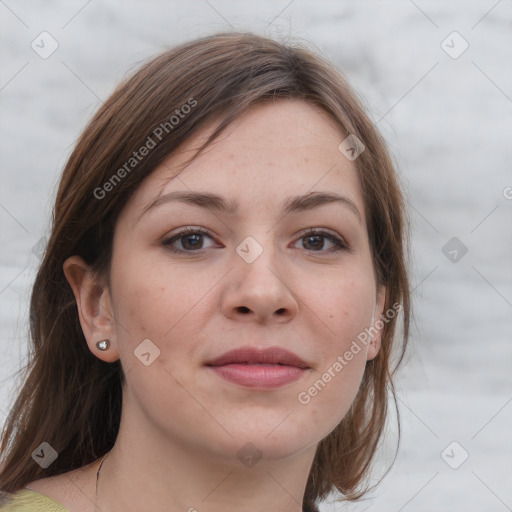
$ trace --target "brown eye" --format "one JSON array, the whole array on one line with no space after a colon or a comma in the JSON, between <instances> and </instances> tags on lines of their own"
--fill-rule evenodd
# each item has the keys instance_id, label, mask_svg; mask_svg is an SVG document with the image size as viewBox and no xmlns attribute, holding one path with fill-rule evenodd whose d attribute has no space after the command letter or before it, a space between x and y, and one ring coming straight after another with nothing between
<instances>
[{"instance_id":1,"label":"brown eye","mask_svg":"<svg viewBox=\"0 0 512 512\"><path fill-rule=\"evenodd\" d=\"M303 236L299 239L303 241L303 245L306 250L323 253L328 252L335 252L341 250L348 250L348 245L340 238L329 232L313 229L312 229L301 235ZM326 244L325 240L327 240L335 246L323 251Z\"/></svg>"},{"instance_id":2,"label":"brown eye","mask_svg":"<svg viewBox=\"0 0 512 512\"><path fill-rule=\"evenodd\" d=\"M170 251L175 253L196 252L201 249L204 249L203 245L204 243L204 237L212 238L207 232L201 229L188 227L162 242L162 245L169 249ZM178 241L181 243L182 248L176 248L173 244Z\"/></svg>"}]
</instances>

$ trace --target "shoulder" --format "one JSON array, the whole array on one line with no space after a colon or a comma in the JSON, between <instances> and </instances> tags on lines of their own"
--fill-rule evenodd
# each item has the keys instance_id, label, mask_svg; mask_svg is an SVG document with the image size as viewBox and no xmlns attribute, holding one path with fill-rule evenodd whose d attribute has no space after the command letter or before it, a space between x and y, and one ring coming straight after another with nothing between
<instances>
[{"instance_id":1,"label":"shoulder","mask_svg":"<svg viewBox=\"0 0 512 512\"><path fill-rule=\"evenodd\" d=\"M90 512L91 506L87 493L87 483L81 472L76 470L67 473L39 479L26 484L24 488L14 493L5 495L3 500L0 496L0 512Z\"/></svg>"},{"instance_id":2,"label":"shoulder","mask_svg":"<svg viewBox=\"0 0 512 512\"><path fill-rule=\"evenodd\" d=\"M0 497L0 512L70 512L64 506L45 494L29 489L25 488L12 493L3 493Z\"/></svg>"}]
</instances>

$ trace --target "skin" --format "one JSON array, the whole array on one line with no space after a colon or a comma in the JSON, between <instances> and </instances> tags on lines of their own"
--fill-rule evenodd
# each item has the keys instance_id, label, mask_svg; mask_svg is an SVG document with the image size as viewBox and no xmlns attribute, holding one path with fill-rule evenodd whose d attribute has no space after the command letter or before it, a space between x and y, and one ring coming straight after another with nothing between
<instances>
[{"instance_id":1,"label":"skin","mask_svg":"<svg viewBox=\"0 0 512 512\"><path fill-rule=\"evenodd\" d=\"M298 394L308 390L366 328L383 313L385 290L376 286L366 227L364 202L356 168L337 148L345 137L325 112L301 100L284 100L251 108L200 156L185 168L183 164L209 133L212 126L188 142L144 180L124 208L116 224L110 288L95 278L81 257L73 256L63 266L77 301L81 325L91 352L107 363L120 359L126 376L120 434L101 471L98 506L105 511L137 510L214 512L222 510L299 512L316 446L343 419L359 388L366 361L376 356L380 345L380 332L307 404L298 403ZM271 390L254 390L224 380L204 365L206 361L245 344L257 347L281 346L299 355L310 367L299 380ZM66 484L66 492L51 491L74 512L93 509L98 461L83 468L53 478L53 483ZM159 195L175 191L208 191L240 202L237 214L222 213L179 202L166 202L140 215L145 206ZM361 220L343 203L329 203L305 212L281 214L283 203L287 197L316 191L335 192L352 200L360 214ZM172 247L189 251L177 255L161 243L188 225L211 232L194 241L189 235L176 239ZM236 249L247 236L253 237L264 250L251 264L241 258ZM334 251L335 245L324 236L312 240L302 233L308 228L321 228L345 241L352 251ZM149 366L142 364L133 351L147 338L161 351ZM263 457L251 468L242 464L236 453L251 442ZM104 353L94 343L109 338L112 347ZM37 490L37 481L26 487Z\"/></svg>"}]
</instances>

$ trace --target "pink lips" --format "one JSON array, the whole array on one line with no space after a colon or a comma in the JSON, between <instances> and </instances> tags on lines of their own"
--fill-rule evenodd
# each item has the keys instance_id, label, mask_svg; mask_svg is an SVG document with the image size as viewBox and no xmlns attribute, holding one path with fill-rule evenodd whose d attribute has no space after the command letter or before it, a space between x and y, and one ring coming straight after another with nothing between
<instances>
[{"instance_id":1,"label":"pink lips","mask_svg":"<svg viewBox=\"0 0 512 512\"><path fill-rule=\"evenodd\" d=\"M249 347L246 347L230 351L207 363L218 375L227 380L246 387L267 389L281 386L299 379L309 367L300 357L284 349L277 347L273 347L263 350L259 350Z\"/></svg>"}]
</instances>

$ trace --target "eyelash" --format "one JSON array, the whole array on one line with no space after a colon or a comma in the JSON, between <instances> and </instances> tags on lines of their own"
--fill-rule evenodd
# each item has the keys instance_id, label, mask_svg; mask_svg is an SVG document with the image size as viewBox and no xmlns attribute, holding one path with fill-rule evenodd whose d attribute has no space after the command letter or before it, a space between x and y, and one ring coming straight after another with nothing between
<instances>
[{"instance_id":1,"label":"eyelash","mask_svg":"<svg viewBox=\"0 0 512 512\"><path fill-rule=\"evenodd\" d=\"M328 250L312 251L311 252L320 254L325 253L329 253L342 251L351 252L350 248L344 241L344 240L326 231L321 230L317 228L310 228L301 235L299 239L316 236L315 237L321 236L335 244L335 247ZM172 243L179 239L191 234L196 234L205 235L213 239L212 235L207 231L200 228L188 227L173 235L173 236L162 241L162 245L172 252L180 254L188 253L191 254L200 252L201 249L195 251L178 249L172 247Z\"/></svg>"}]
</instances>

